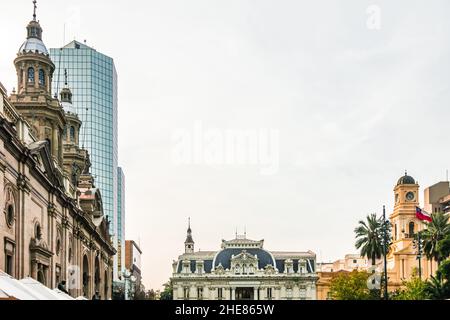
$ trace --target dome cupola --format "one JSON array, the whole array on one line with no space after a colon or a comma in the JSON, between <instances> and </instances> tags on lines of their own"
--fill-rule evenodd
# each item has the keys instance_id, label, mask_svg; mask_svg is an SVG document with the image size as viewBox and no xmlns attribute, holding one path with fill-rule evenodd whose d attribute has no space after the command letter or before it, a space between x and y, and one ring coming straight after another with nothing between
<instances>
[{"instance_id":1,"label":"dome cupola","mask_svg":"<svg viewBox=\"0 0 450 320\"><path fill-rule=\"evenodd\" d=\"M416 182L414 178L408 175L406 171L405 170L405 175L400 178L397 183L397 185L412 185L416 184Z\"/></svg>"}]
</instances>

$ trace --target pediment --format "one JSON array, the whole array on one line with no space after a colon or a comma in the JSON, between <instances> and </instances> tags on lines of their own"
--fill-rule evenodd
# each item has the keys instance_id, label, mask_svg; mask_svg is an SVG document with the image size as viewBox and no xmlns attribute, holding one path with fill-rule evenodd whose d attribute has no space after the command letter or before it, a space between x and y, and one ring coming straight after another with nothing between
<instances>
[{"instance_id":1,"label":"pediment","mask_svg":"<svg viewBox=\"0 0 450 320\"><path fill-rule=\"evenodd\" d=\"M37 166L41 172L45 174L50 181L55 185L59 187L63 186L62 178L54 164L53 159L50 152L47 141L39 141L28 144L27 146L33 159L35 160Z\"/></svg>"}]
</instances>

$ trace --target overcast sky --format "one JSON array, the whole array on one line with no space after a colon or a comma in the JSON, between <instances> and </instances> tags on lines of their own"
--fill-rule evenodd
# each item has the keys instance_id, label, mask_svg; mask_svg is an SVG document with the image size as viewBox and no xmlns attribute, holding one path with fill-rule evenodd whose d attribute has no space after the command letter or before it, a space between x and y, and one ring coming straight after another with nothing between
<instances>
[{"instance_id":1,"label":"overcast sky","mask_svg":"<svg viewBox=\"0 0 450 320\"><path fill-rule=\"evenodd\" d=\"M171 277L171 264L184 250L188 215L191 219L196 249L219 250L222 238L233 239L236 227L241 234L246 226L248 238L264 240L268 250L313 250L321 261L334 260L354 251L354 229L359 219L372 212L380 213L384 203L391 213L393 206L393 186L405 170L419 181L423 200L423 188L444 179L450 164L450 150L447 146L450 92L449 40L450 36L450 3L446 1L373 1L177 0L130 0L126 1L90 0L39 0L38 17L44 30L43 39L48 48L61 46L75 38L114 58L119 77L119 162L126 174L126 236L139 242L143 251L143 277L146 288L158 288ZM199 152L212 153L205 145L194 147L197 132L209 147L220 148L220 137L242 130L258 133L261 143L247 148L263 152L263 145L270 145L265 158L259 152L256 163L210 164L206 158L190 164L179 164L173 156L191 140L191 147ZM32 17L32 0L7 1L1 5L0 80L10 92L16 84L13 60L25 36L25 26ZM268 166L264 159L275 169L269 174L262 169ZM233 152L224 147L225 156Z\"/></svg>"}]
</instances>

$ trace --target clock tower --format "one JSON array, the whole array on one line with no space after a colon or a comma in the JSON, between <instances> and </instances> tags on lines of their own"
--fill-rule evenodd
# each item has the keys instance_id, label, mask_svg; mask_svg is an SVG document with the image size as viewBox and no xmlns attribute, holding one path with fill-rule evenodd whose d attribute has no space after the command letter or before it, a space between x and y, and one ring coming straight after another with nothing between
<instances>
[{"instance_id":1,"label":"clock tower","mask_svg":"<svg viewBox=\"0 0 450 320\"><path fill-rule=\"evenodd\" d=\"M395 203L393 212L390 216L390 220L392 227L392 241L387 258L388 264L389 289L394 290L400 288L403 284L403 280L409 280L417 272L419 265L417 249L414 242L417 233L425 228L425 224L416 217L416 207L420 207L419 198L419 183L405 172L405 175L400 178L394 188L394 199ZM426 279L432 274L435 269L435 262L427 260L424 254L421 259L421 267L422 279Z\"/></svg>"},{"instance_id":2,"label":"clock tower","mask_svg":"<svg viewBox=\"0 0 450 320\"><path fill-rule=\"evenodd\" d=\"M419 207L419 186L414 178L405 173L398 181L394 189L395 200L394 211L390 217L392 228L393 243L397 246L398 249L402 249L412 241L417 231L421 230L421 222L416 217L416 207Z\"/></svg>"}]
</instances>

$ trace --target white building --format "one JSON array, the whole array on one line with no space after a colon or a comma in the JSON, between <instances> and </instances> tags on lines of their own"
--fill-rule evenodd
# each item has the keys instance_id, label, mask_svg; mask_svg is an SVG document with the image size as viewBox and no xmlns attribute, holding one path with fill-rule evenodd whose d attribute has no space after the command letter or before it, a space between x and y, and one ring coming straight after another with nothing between
<instances>
[{"instance_id":1,"label":"white building","mask_svg":"<svg viewBox=\"0 0 450 320\"><path fill-rule=\"evenodd\" d=\"M316 256L312 251L302 252L269 252L263 248L264 240L256 241L247 239L245 235L241 236L236 235L235 239L228 241L222 240L221 251L195 251L191 229L189 225L185 248L185 253L178 258L173 264L173 275L171 279L173 286L173 300L316 300L316 283L318 279L316 272Z\"/></svg>"}]
</instances>

